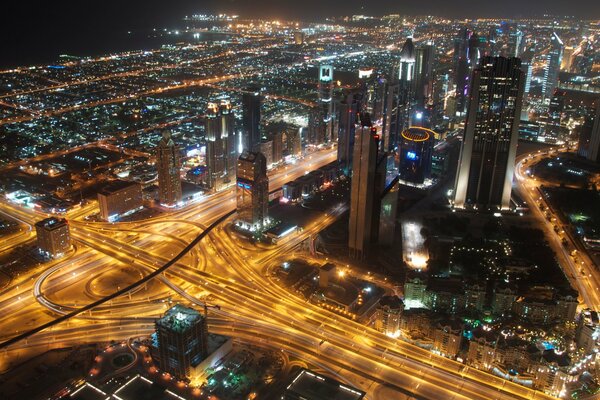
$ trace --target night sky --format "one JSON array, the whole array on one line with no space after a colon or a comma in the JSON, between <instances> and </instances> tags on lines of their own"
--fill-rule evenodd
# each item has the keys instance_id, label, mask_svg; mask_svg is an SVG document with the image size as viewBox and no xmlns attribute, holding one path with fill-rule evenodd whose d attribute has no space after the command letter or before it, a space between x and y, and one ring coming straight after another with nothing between
<instances>
[{"instance_id":1,"label":"night sky","mask_svg":"<svg viewBox=\"0 0 600 400\"><path fill-rule=\"evenodd\" d=\"M44 0L12 0L3 3L0 9L0 62L1 66L41 62L54 55L68 53L80 55L112 50L115 45L126 46L122 41L123 31L156 27L172 27L181 26L180 18L186 14L228 12L245 16L316 20L326 16L359 14L380 15L393 12L414 15L434 14L439 16L458 17L495 16L501 17L541 15L545 13L600 18L600 1L590 0L501 0L441 0L419 1L385 0L204 0L103 0ZM140 48L138 43L131 43L136 48Z\"/></svg>"}]
</instances>

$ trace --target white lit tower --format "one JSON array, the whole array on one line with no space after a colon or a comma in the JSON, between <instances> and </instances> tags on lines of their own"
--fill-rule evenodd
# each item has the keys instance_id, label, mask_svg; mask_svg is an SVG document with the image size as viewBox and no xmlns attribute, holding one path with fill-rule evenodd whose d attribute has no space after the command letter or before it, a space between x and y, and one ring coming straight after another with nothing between
<instances>
[{"instance_id":1,"label":"white lit tower","mask_svg":"<svg viewBox=\"0 0 600 400\"><path fill-rule=\"evenodd\" d=\"M333 100L332 102L333 94L333 66L329 65L321 65L319 69L319 84L318 95L321 117L323 121L324 129L324 134L322 138L322 142L326 143L330 141L334 135L332 134L333 130Z\"/></svg>"},{"instance_id":2,"label":"white lit tower","mask_svg":"<svg viewBox=\"0 0 600 400\"><path fill-rule=\"evenodd\" d=\"M546 62L544 67L543 84L543 92L544 98L549 99L551 98L558 84L559 73L564 47L563 42L554 31L551 36L550 47L547 55L546 56Z\"/></svg>"},{"instance_id":3,"label":"white lit tower","mask_svg":"<svg viewBox=\"0 0 600 400\"><path fill-rule=\"evenodd\" d=\"M414 98L414 91L415 55L415 47L410 36L405 42L400 53L398 71L397 75L393 74L387 89L387 95L385 109L386 117L384 118L383 135L383 142L382 147L383 151L394 152L398 145L400 133L408 127L410 111Z\"/></svg>"}]
</instances>

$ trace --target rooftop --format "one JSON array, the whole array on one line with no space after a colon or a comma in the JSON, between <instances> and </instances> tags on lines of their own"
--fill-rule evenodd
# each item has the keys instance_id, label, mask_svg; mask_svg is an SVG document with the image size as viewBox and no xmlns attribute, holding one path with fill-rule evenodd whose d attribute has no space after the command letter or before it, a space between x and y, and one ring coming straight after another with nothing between
<instances>
[{"instance_id":1,"label":"rooftop","mask_svg":"<svg viewBox=\"0 0 600 400\"><path fill-rule=\"evenodd\" d=\"M187 330L204 319L204 316L199 312L197 310L179 305L175 305L167 311L163 317L157 320L157 325L165 327L172 331L183 332Z\"/></svg>"},{"instance_id":2,"label":"rooftop","mask_svg":"<svg viewBox=\"0 0 600 400\"><path fill-rule=\"evenodd\" d=\"M308 400L360 400L364 398L365 393L357 389L339 382L335 380L305 369L302 369L294 378L287 388L285 392L284 398L300 398Z\"/></svg>"},{"instance_id":3,"label":"rooftop","mask_svg":"<svg viewBox=\"0 0 600 400\"><path fill-rule=\"evenodd\" d=\"M67 223L66 219L60 219L55 217L51 217L40 221L39 220L36 224L35 223L36 227L40 227L49 230L55 229L66 225Z\"/></svg>"},{"instance_id":4,"label":"rooftop","mask_svg":"<svg viewBox=\"0 0 600 400\"><path fill-rule=\"evenodd\" d=\"M99 194L106 195L110 195L117 192L135 185L139 186L139 183L132 182L120 180L116 180L110 182L99 191Z\"/></svg>"}]
</instances>

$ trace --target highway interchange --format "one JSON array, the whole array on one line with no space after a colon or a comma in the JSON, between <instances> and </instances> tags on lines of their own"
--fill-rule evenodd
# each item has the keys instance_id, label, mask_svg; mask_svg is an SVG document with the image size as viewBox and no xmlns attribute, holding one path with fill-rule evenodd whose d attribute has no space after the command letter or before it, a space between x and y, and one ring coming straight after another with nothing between
<instances>
[{"instance_id":1,"label":"highway interchange","mask_svg":"<svg viewBox=\"0 0 600 400\"><path fill-rule=\"evenodd\" d=\"M217 226L196 246L163 274L143 287L21 341L2 350L0 365L5 369L9 360L44 350L86 342L121 340L148 334L153 330L153 320L165 310L171 300L194 304L201 308L206 301L221 305L221 310L210 310L210 330L231 335L259 345L278 348L336 373L350 371L364 378L368 387L375 383L410 393L419 398L494 399L529 398L551 398L544 394L474 369L407 343L387 337L371 329L306 302L275 283L266 272L267 265L283 260L304 240L319 232L338 217L334 211L319 217L275 246L253 245L231 234L227 226L231 219ZM115 287L92 288L104 282L114 282L110 275L122 276L122 268L127 268L127 277L136 279L165 263L216 219L235 210L234 190L225 190L183 209L142 221L111 224L85 221L84 217L94 205L89 205L68 216L75 245L73 252L64 259L51 264L2 291L0 326L12 328L2 330L2 341L97 299L101 294L119 290ZM335 159L335 150L324 150L309 156L302 162L275 172L270 178L271 189ZM0 203L0 210L31 224L45 215L7 203Z\"/></svg>"},{"instance_id":2,"label":"highway interchange","mask_svg":"<svg viewBox=\"0 0 600 400\"><path fill-rule=\"evenodd\" d=\"M307 302L277 284L267 272L268 266L284 261L305 240L318 233L337 219L342 210L337 207L315 218L304 226L302 231L291 234L274 246L249 243L232 234L229 228L235 208L235 194L233 188L208 196L183 208L141 221L113 223L89 222L84 217L97 211L97 204L92 202L67 214L74 244L73 250L61 259L49 262L19 276L0 292L0 342L4 342L95 302L99 305L7 346L0 344L0 371L5 371L21 360L50 349L82 344L124 340L153 332L155 319L173 302L182 302L202 308L206 303L219 305L220 309L209 309L209 329L213 332L230 335L253 344L278 349L338 376L359 376L350 383L368 391L370 398L377 398L381 387L422 399L551 399L547 395L440 356L408 343L387 337L372 329ZM535 204L536 184L524 174L524 165L520 159L517 169L516 186L531 206L533 216L546 226L554 248L586 304L598 310L598 276L591 271L583 277ZM0 247L0 253L33 240L33 224L48 215L1 200L0 213L22 223L24 231L5 240ZM270 177L270 190L274 189L336 159L336 149L326 149L308 155L299 163L275 170ZM235 78L240 75L225 75L139 92L140 96L191 86L211 85ZM140 280L179 255L179 259L154 279L109 301L103 301L104 297ZM91 104L24 115L0 123L7 123L66 113L76 108L99 105ZM185 248L200 235L204 235L197 245ZM105 101L121 102L124 97ZM134 75L148 71L125 72ZM224 220L207 231L213 223Z\"/></svg>"}]
</instances>

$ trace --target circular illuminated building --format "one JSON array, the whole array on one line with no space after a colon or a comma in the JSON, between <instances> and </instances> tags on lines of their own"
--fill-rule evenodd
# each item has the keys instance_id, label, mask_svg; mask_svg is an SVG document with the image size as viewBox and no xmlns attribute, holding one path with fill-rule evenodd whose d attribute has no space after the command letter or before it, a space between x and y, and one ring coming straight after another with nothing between
<instances>
[{"instance_id":1,"label":"circular illuminated building","mask_svg":"<svg viewBox=\"0 0 600 400\"><path fill-rule=\"evenodd\" d=\"M400 179L415 184L423 184L425 179L429 177L431 172L432 156L434 141L434 133L432 130L420 127L410 127L402 132L401 136L399 168Z\"/></svg>"}]
</instances>

